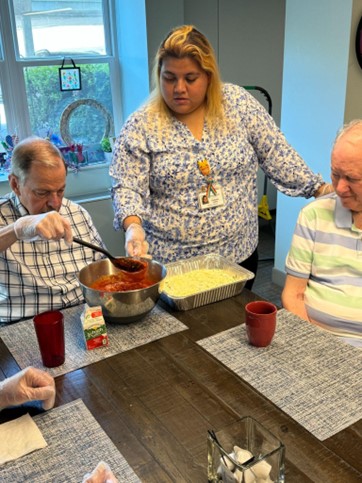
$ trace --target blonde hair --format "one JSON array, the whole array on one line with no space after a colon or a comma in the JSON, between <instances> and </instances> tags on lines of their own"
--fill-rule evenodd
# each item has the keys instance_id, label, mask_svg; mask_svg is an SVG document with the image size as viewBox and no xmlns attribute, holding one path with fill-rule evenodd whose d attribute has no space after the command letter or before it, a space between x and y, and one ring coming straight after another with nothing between
<instances>
[{"instance_id":1,"label":"blonde hair","mask_svg":"<svg viewBox=\"0 0 362 483\"><path fill-rule=\"evenodd\" d=\"M184 25L173 29L166 37L161 44L155 57L152 78L152 91L148 105L150 111L156 112L160 113L161 117L169 119L171 114L167 105L162 97L160 83L160 74L163 62L168 57L172 57L180 59L188 57L196 61L199 65L209 76L209 82L206 94L206 121L211 124L222 123L224 116L224 112L222 100L222 85L216 58L213 48L205 36L192 25Z\"/></svg>"},{"instance_id":2,"label":"blonde hair","mask_svg":"<svg viewBox=\"0 0 362 483\"><path fill-rule=\"evenodd\" d=\"M54 168L59 166L59 162L63 163L66 170L67 168L61 153L57 147L49 141L38 137L28 137L17 144L13 151L11 161L11 174L15 175L22 183L24 183L31 169L32 165L36 163L49 168L54 167Z\"/></svg>"}]
</instances>

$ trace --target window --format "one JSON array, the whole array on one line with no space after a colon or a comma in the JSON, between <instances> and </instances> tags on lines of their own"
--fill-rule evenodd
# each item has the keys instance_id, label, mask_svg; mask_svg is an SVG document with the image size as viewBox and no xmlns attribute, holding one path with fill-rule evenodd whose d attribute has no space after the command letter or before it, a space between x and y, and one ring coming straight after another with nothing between
<instances>
[{"instance_id":1,"label":"window","mask_svg":"<svg viewBox=\"0 0 362 483\"><path fill-rule=\"evenodd\" d=\"M0 137L1 139L4 137L7 130L6 127L6 122L4 106L2 97L1 84L0 86Z\"/></svg>"},{"instance_id":2,"label":"window","mask_svg":"<svg viewBox=\"0 0 362 483\"><path fill-rule=\"evenodd\" d=\"M0 82L0 140L4 138L7 129L6 128L6 122L4 106L2 93L1 84ZM0 65L3 64L3 51L1 41L1 37L0 39ZM0 152L2 152L2 149L0 145Z\"/></svg>"},{"instance_id":3,"label":"window","mask_svg":"<svg viewBox=\"0 0 362 483\"><path fill-rule=\"evenodd\" d=\"M22 58L42 57L72 55L76 53L81 55L88 54L93 56L110 54L106 45L102 5L102 0L88 0L78 1L58 0L54 1L30 0L13 0L18 50L18 55Z\"/></svg>"},{"instance_id":4,"label":"window","mask_svg":"<svg viewBox=\"0 0 362 483\"><path fill-rule=\"evenodd\" d=\"M0 64L0 138L3 139L5 133L16 134L21 138L34 134L42 137L51 136L55 143L65 145L71 142L87 145L99 143L106 132L113 137L114 133L106 130L108 118L113 119L112 79L118 76L113 47L116 43L111 34L114 30L110 21L111 17L112 0L81 0L77 1L63 0L1 0L0 5L0 33L1 37ZM81 71L81 90L61 91L58 72L63 62L65 67L72 67L72 60ZM71 110L71 116L63 116L69 106L77 106L77 109ZM63 141L64 122L68 123L66 127L68 143ZM79 102L85 99L96 101L89 105ZM96 109L99 104L103 109Z\"/></svg>"}]
</instances>

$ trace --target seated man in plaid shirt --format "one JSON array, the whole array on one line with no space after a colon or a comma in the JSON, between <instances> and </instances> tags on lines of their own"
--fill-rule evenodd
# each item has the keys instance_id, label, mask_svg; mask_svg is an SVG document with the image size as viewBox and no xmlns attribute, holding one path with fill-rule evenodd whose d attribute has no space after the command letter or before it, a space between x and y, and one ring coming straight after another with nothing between
<instances>
[{"instance_id":1,"label":"seated man in plaid shirt","mask_svg":"<svg viewBox=\"0 0 362 483\"><path fill-rule=\"evenodd\" d=\"M73 235L94 244L104 246L88 212L81 206L63 197L66 184L66 166L59 150L49 141L39 138L32 137L24 140L15 146L12 156L9 183L12 191L0 199L0 323L8 323L31 317L40 312L77 305L84 302L81 288L78 283L77 274L83 267L102 257L101 254L79 245L72 244Z\"/></svg>"}]
</instances>

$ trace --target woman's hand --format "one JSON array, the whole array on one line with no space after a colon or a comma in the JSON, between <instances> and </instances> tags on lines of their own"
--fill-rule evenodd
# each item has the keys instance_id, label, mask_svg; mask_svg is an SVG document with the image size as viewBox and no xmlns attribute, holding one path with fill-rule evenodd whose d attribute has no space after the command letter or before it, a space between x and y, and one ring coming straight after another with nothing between
<instances>
[{"instance_id":1,"label":"woman's hand","mask_svg":"<svg viewBox=\"0 0 362 483\"><path fill-rule=\"evenodd\" d=\"M145 238L145 232L141 225L137 223L131 223L128 227L125 234L125 248L127 256L141 257L145 257L149 258L149 255L147 255L149 245Z\"/></svg>"},{"instance_id":2,"label":"woman's hand","mask_svg":"<svg viewBox=\"0 0 362 483\"><path fill-rule=\"evenodd\" d=\"M334 190L333 185L329 183L325 183L321 185L314 194L314 197L317 198L328 194L335 191Z\"/></svg>"}]
</instances>

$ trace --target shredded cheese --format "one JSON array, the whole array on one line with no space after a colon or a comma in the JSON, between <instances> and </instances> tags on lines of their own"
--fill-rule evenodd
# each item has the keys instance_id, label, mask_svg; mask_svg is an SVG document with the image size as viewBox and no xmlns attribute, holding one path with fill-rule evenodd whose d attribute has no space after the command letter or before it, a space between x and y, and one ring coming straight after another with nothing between
<instances>
[{"instance_id":1,"label":"shredded cheese","mask_svg":"<svg viewBox=\"0 0 362 483\"><path fill-rule=\"evenodd\" d=\"M160 286L161 290L171 297L184 297L193 295L224 285L244 280L246 277L242 274L234 273L221 269L198 269L183 273L184 274L166 276Z\"/></svg>"}]
</instances>

